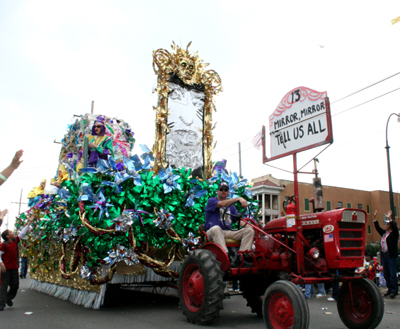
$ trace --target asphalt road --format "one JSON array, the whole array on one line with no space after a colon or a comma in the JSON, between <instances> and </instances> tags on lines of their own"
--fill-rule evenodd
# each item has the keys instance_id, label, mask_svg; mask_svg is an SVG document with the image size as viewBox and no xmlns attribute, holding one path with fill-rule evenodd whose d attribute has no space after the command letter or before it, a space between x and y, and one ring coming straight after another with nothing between
<instances>
[{"instance_id":1,"label":"asphalt road","mask_svg":"<svg viewBox=\"0 0 400 329\"><path fill-rule=\"evenodd\" d=\"M0 313L0 329L21 329L64 328L69 329L73 328L98 329L134 328L143 329L155 328L170 329L174 328L184 329L188 328L193 329L200 327L188 323L178 306L178 298L160 296L130 291L123 291L120 300L120 305L95 311L75 305L70 302L61 300L29 289L29 279L20 280L20 289L12 307L6 307L4 311ZM250 313L250 309L246 305L246 301L240 296L233 296L224 301L224 310L220 312L221 318L212 324L204 327L212 328L249 329L265 328L263 320ZM337 329L345 327L341 321L336 308L336 303L316 298L308 300L310 311L310 328L314 329L327 328ZM393 300L385 297L385 314L379 328L399 328L400 318L400 296ZM329 311L333 314L324 314ZM29 315L24 313L33 312Z\"/></svg>"}]
</instances>

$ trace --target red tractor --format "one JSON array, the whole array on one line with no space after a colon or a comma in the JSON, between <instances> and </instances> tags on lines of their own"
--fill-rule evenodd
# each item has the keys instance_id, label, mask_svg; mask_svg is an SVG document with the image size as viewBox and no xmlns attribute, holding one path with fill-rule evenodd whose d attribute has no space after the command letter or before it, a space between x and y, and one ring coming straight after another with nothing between
<instances>
[{"instance_id":1,"label":"red tractor","mask_svg":"<svg viewBox=\"0 0 400 329\"><path fill-rule=\"evenodd\" d=\"M230 263L226 254L220 246L208 240L204 233L203 245L189 252L183 263L179 277L179 292L182 309L189 322L197 324L206 324L218 319L224 297L225 281L236 279L240 280L243 294L253 312L263 316L267 328L309 328L309 310L305 297L296 284L309 284L331 282L342 282L337 301L338 312L343 322L347 327L361 329L378 327L384 313L384 304L382 295L377 286L362 273L356 273L356 269L363 266L364 256L366 212L358 209L338 209L297 216L293 215L289 205L286 216L271 221L263 227L248 218L241 218L256 231L251 255L253 260L251 267L230 268ZM227 247L239 248L240 241L227 241ZM243 213L237 215L242 217Z\"/></svg>"}]
</instances>

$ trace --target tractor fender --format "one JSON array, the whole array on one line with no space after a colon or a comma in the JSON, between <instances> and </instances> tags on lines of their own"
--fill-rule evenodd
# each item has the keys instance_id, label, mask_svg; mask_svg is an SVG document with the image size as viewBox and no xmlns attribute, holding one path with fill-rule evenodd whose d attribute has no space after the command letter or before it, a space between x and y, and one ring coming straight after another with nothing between
<instances>
[{"instance_id":1,"label":"tractor fender","mask_svg":"<svg viewBox=\"0 0 400 329\"><path fill-rule=\"evenodd\" d=\"M199 249L205 249L210 251L214 254L215 254L217 259L221 264L221 269L224 273L225 272L230 268L230 264L228 255L225 252L220 245L217 244L212 242L210 242L205 244Z\"/></svg>"}]
</instances>

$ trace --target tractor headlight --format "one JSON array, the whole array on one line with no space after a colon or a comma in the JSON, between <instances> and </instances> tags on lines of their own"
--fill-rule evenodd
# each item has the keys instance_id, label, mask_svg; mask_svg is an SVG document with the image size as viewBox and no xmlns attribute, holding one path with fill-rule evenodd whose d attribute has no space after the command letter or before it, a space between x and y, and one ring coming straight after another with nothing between
<instances>
[{"instance_id":1,"label":"tractor headlight","mask_svg":"<svg viewBox=\"0 0 400 329\"><path fill-rule=\"evenodd\" d=\"M320 254L320 253L319 249L315 247L316 248L312 248L309 252L309 254L312 258L316 259L319 258Z\"/></svg>"}]
</instances>

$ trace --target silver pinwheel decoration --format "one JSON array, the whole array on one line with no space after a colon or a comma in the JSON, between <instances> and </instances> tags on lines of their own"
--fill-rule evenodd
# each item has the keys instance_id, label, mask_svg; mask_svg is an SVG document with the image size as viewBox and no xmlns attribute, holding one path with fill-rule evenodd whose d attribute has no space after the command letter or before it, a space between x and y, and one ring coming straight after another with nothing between
<instances>
[{"instance_id":1,"label":"silver pinwheel decoration","mask_svg":"<svg viewBox=\"0 0 400 329\"><path fill-rule=\"evenodd\" d=\"M134 216L133 212L124 211L116 218L111 221L115 223L115 227L116 231L127 232L128 232L133 222Z\"/></svg>"},{"instance_id":2,"label":"silver pinwheel decoration","mask_svg":"<svg viewBox=\"0 0 400 329\"><path fill-rule=\"evenodd\" d=\"M80 277L83 279L88 281L96 279L95 278L95 273L97 272L98 268L99 267L89 267L86 262L81 268L80 273Z\"/></svg>"},{"instance_id":3,"label":"silver pinwheel decoration","mask_svg":"<svg viewBox=\"0 0 400 329\"><path fill-rule=\"evenodd\" d=\"M199 241L197 238L195 238L193 233L189 231L188 238L184 239L182 239L182 242L185 247L188 247L196 245L200 242Z\"/></svg>"},{"instance_id":4,"label":"silver pinwheel decoration","mask_svg":"<svg viewBox=\"0 0 400 329\"><path fill-rule=\"evenodd\" d=\"M77 230L73 224L71 224L69 228L64 228L63 241L66 243L71 239L77 236Z\"/></svg>"},{"instance_id":5,"label":"silver pinwheel decoration","mask_svg":"<svg viewBox=\"0 0 400 329\"><path fill-rule=\"evenodd\" d=\"M127 265L130 266L136 265L139 264L140 261L138 259L136 254L132 249L128 249L125 254L124 260Z\"/></svg>"},{"instance_id":6,"label":"silver pinwheel decoration","mask_svg":"<svg viewBox=\"0 0 400 329\"><path fill-rule=\"evenodd\" d=\"M154 225L160 229L170 229L172 225L172 220L175 218L173 214L164 209L161 210L156 212L157 216L153 221Z\"/></svg>"},{"instance_id":7,"label":"silver pinwheel decoration","mask_svg":"<svg viewBox=\"0 0 400 329\"><path fill-rule=\"evenodd\" d=\"M111 265L115 263L117 263L123 261L128 265L135 265L139 263L139 261L135 252L134 251L123 246L117 245L115 249L110 250L107 257L103 259L106 263Z\"/></svg>"}]
</instances>

